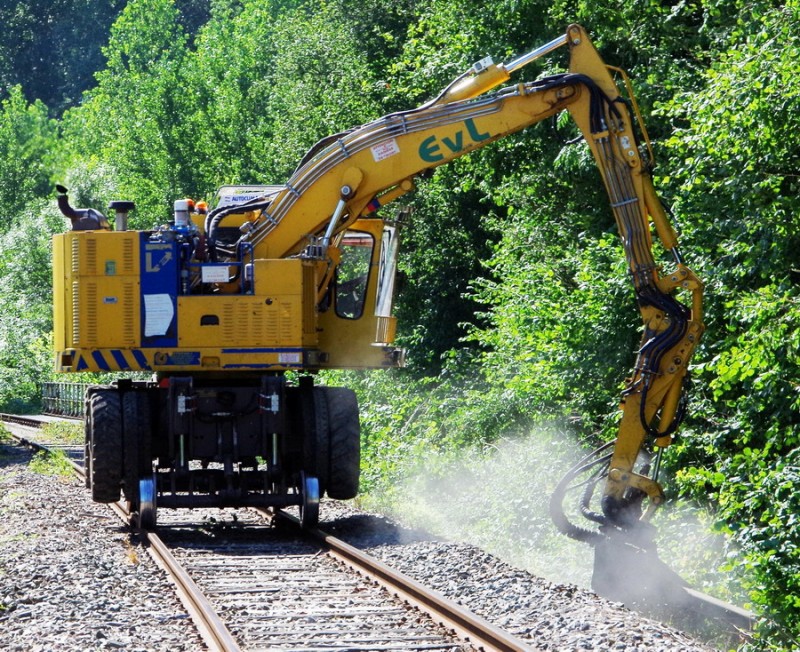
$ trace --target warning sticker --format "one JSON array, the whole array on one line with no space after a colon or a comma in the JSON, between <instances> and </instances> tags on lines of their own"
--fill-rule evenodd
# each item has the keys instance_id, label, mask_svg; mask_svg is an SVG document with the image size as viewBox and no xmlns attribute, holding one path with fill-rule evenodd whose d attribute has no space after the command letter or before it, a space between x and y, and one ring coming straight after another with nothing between
<instances>
[{"instance_id":1,"label":"warning sticker","mask_svg":"<svg viewBox=\"0 0 800 652\"><path fill-rule=\"evenodd\" d=\"M166 334L173 319L175 312L174 306L172 298L169 294L143 294L145 313L144 337L162 336Z\"/></svg>"},{"instance_id":2,"label":"warning sticker","mask_svg":"<svg viewBox=\"0 0 800 652\"><path fill-rule=\"evenodd\" d=\"M399 153L400 149L395 139L391 139L373 146L371 150L375 163L381 161L394 155Z\"/></svg>"},{"instance_id":3,"label":"warning sticker","mask_svg":"<svg viewBox=\"0 0 800 652\"><path fill-rule=\"evenodd\" d=\"M201 277L203 283L227 283L230 279L229 269L227 265L215 265L211 264L201 266Z\"/></svg>"}]
</instances>

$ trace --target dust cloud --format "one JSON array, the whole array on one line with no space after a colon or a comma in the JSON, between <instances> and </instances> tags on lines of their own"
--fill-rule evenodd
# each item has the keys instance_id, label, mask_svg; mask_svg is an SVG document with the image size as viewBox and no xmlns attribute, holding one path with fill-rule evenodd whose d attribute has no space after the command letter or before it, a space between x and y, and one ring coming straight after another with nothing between
<instances>
[{"instance_id":1,"label":"dust cloud","mask_svg":"<svg viewBox=\"0 0 800 652\"><path fill-rule=\"evenodd\" d=\"M462 452L458 460L435 452L426 457L408 480L393 490L392 515L405 523L422 528L446 539L474 544L508 562L549 580L589 587L594 553L589 546L569 539L557 532L549 516L550 495L563 474L583 455L570 440L571 436L554 428L498 441L487 449Z\"/></svg>"},{"instance_id":2,"label":"dust cloud","mask_svg":"<svg viewBox=\"0 0 800 652\"><path fill-rule=\"evenodd\" d=\"M392 502L381 509L411 527L422 528L441 538L476 545L511 564L551 581L590 588L595 554L590 545L572 540L557 531L549 515L550 496L561 477L587 453L575 443L574 434L556 426L506 438L485 449L462 452L457 460L451 454L431 453L419 463L407 480L391 490ZM724 595L727 591L722 585L731 583L716 570L725 563L726 547L722 537L711 533L708 520L702 511L685 504L668 504L658 512L654 522L657 532L658 553L662 560L694 587ZM589 527L589 521L577 523Z\"/></svg>"}]
</instances>

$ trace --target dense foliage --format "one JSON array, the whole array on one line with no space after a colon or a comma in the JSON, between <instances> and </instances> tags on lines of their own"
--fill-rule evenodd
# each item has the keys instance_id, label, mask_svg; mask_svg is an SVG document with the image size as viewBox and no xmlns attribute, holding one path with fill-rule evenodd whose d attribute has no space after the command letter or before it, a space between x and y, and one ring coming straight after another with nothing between
<instances>
[{"instance_id":1,"label":"dense foliage","mask_svg":"<svg viewBox=\"0 0 800 652\"><path fill-rule=\"evenodd\" d=\"M315 140L395 110L419 105L486 53L503 61L558 34L572 21L586 25L607 61L630 71L656 148L658 189L674 214L688 262L707 283L707 335L696 357L694 401L681 438L667 460L671 492L703 506L730 543L726 569L765 618L760 647L796 648L800 639L800 336L796 326L800 311L800 108L798 0L579 1L358 0L61 0L57 2L0 2L0 16L15 36L0 46L0 410L35 407L39 384L50 376L49 234L64 227L52 205L52 182L69 185L78 204L102 208L111 197L135 199L134 227L164 222L174 197L210 197L220 184L281 182ZM413 208L405 228L399 315L401 343L409 348L410 369L392 374L345 376L360 392L364 417L365 489L385 496L420 463L452 450L488 451L502 439L554 422L580 439L603 439L613 432L619 388L631 364L638 319L610 212L593 164L566 119L536 126L435 172L407 202ZM525 78L559 68L556 56L532 67Z\"/></svg>"}]
</instances>

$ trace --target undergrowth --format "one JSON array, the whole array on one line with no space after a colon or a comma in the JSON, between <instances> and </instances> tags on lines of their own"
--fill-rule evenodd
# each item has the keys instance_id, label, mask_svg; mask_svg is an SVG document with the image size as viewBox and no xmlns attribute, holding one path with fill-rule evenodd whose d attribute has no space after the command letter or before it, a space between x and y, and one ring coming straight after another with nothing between
<instances>
[{"instance_id":1,"label":"undergrowth","mask_svg":"<svg viewBox=\"0 0 800 652\"><path fill-rule=\"evenodd\" d=\"M66 445L78 445L83 443L84 439L84 426L82 422L76 421L55 421L44 424L41 429L42 435L48 441Z\"/></svg>"},{"instance_id":2,"label":"undergrowth","mask_svg":"<svg viewBox=\"0 0 800 652\"><path fill-rule=\"evenodd\" d=\"M42 475L61 476L68 476L72 474L72 468L66 455L61 451L40 451L36 453L29 463L29 469L34 472Z\"/></svg>"}]
</instances>

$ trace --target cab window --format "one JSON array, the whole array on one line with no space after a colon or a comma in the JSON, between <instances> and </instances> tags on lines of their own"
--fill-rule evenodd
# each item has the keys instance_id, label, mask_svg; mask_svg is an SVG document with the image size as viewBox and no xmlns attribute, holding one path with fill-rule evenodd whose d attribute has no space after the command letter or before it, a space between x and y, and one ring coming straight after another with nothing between
<instances>
[{"instance_id":1,"label":"cab window","mask_svg":"<svg viewBox=\"0 0 800 652\"><path fill-rule=\"evenodd\" d=\"M359 319L363 313L374 242L372 235L363 232L347 231L340 245L341 253L341 261L337 269L335 285L335 306L336 314L340 317L350 319Z\"/></svg>"}]
</instances>

